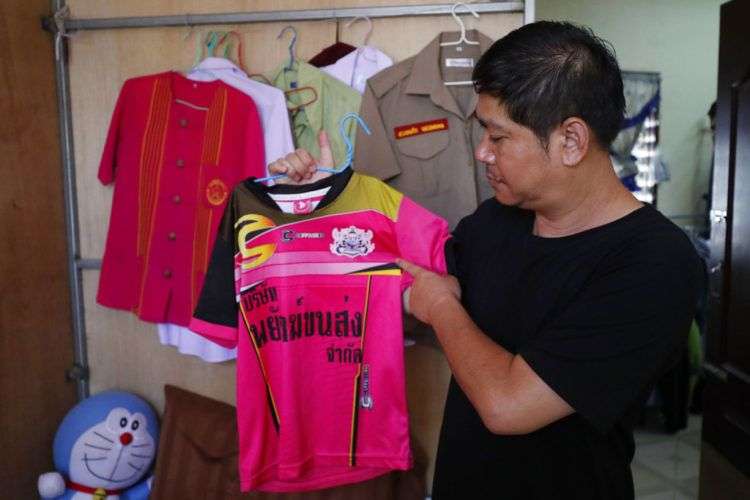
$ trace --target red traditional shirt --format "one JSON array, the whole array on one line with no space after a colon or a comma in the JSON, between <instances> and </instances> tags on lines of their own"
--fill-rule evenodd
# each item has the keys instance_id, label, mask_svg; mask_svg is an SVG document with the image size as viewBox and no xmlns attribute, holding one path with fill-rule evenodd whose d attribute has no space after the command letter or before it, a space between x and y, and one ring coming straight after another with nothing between
<instances>
[{"instance_id":1,"label":"red traditional shirt","mask_svg":"<svg viewBox=\"0 0 750 500\"><path fill-rule=\"evenodd\" d=\"M115 181L111 218L100 278L97 301L104 306L134 311L142 320L188 325L201 289L213 241L229 195L236 184L247 177L264 175L263 135L256 108L251 98L218 80L210 82L190 81L175 71L129 79L121 90L112 118L99 169L99 179L104 185Z\"/></svg>"}]
</instances>

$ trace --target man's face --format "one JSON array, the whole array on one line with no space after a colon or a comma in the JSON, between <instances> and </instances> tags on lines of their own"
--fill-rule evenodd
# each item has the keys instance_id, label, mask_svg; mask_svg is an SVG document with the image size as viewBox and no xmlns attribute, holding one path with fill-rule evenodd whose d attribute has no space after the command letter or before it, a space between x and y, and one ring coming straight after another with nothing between
<instances>
[{"instance_id":1,"label":"man's face","mask_svg":"<svg viewBox=\"0 0 750 500\"><path fill-rule=\"evenodd\" d=\"M476 159L486 165L486 176L495 193L495 198L502 204L532 209L544 202L545 193L556 183L554 177L555 172L561 170L553 168L553 156L548 153L531 130L511 120L502 104L494 96L479 94L475 114L484 129L484 135L475 152Z\"/></svg>"}]
</instances>

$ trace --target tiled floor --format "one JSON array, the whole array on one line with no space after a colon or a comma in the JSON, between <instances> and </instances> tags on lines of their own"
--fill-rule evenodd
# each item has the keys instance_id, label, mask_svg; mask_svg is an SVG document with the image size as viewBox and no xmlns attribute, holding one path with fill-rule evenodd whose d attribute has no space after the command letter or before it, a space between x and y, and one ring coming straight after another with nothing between
<instances>
[{"instance_id":1,"label":"tiled floor","mask_svg":"<svg viewBox=\"0 0 750 500\"><path fill-rule=\"evenodd\" d=\"M649 427L635 430L636 451L632 466L636 497L639 500L685 500L698 498L700 448L701 416L690 415L687 428L672 435L663 433L660 429Z\"/></svg>"}]
</instances>

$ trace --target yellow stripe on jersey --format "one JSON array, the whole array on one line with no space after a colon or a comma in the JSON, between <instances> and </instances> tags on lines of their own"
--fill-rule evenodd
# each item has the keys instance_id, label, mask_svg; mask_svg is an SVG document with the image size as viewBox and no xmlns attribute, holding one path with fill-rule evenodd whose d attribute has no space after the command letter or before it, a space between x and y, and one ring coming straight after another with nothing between
<instances>
[{"instance_id":1,"label":"yellow stripe on jersey","mask_svg":"<svg viewBox=\"0 0 750 500\"><path fill-rule=\"evenodd\" d=\"M354 381L354 388L352 414L352 418L350 436L349 459L349 465L354 467L356 460L355 456L357 432L356 434L358 419L358 399L362 369L362 364L364 361L364 344L367 327L367 317L372 278L373 277L369 276L367 283L362 316L362 330L360 340L360 351L362 355Z\"/></svg>"},{"instance_id":2,"label":"yellow stripe on jersey","mask_svg":"<svg viewBox=\"0 0 750 500\"><path fill-rule=\"evenodd\" d=\"M388 270L364 271L348 273L351 275L357 275L380 276L401 276L403 272L399 269L386 269Z\"/></svg>"}]
</instances>

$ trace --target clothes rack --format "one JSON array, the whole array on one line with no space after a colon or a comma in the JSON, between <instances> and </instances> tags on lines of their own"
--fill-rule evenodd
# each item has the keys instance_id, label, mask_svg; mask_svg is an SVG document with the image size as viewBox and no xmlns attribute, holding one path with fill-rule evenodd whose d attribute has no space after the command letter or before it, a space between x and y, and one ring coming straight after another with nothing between
<instances>
[{"instance_id":1,"label":"clothes rack","mask_svg":"<svg viewBox=\"0 0 750 500\"><path fill-rule=\"evenodd\" d=\"M69 16L65 0L50 0L55 15L42 18L42 27L55 35L55 65L63 178L65 225L67 245L67 262L71 295L71 304L74 340L74 363L65 376L76 381L78 398L83 399L89 396L89 382L83 290L83 271L101 268L101 259L81 258L80 238L74 152L67 37L73 31L136 28L177 27L275 22L294 22L337 19L349 19L361 16L378 18L450 15L453 3L436 4L270 11L103 18L88 18L78 19ZM524 13L524 24L534 20L534 0L520 1L499 1L472 3L470 7L478 13Z\"/></svg>"}]
</instances>

